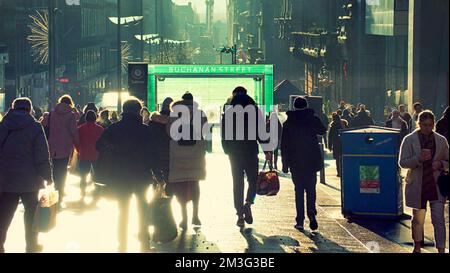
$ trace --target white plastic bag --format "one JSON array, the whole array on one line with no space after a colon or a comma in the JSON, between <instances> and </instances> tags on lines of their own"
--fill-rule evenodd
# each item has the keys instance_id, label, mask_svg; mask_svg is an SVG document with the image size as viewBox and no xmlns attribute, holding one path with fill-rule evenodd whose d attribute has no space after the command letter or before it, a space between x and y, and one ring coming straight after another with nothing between
<instances>
[{"instance_id":1,"label":"white plastic bag","mask_svg":"<svg viewBox=\"0 0 450 273\"><path fill-rule=\"evenodd\" d=\"M58 203L59 197L59 192L55 190L54 184L50 184L52 185L46 185L46 187L45 188L40 190L38 196L39 203L40 207L47 208L51 207Z\"/></svg>"}]
</instances>

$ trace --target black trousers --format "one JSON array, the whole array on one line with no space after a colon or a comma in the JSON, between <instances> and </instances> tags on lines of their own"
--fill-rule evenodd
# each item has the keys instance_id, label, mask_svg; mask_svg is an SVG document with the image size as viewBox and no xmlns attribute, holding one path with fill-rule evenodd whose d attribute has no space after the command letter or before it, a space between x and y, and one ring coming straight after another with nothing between
<instances>
[{"instance_id":1,"label":"black trousers","mask_svg":"<svg viewBox=\"0 0 450 273\"><path fill-rule=\"evenodd\" d=\"M52 159L53 167L53 177L55 185L56 190L60 191L59 192L59 202L61 202L65 194L64 189L67 176L67 169L69 161L69 158L65 158L61 159Z\"/></svg>"},{"instance_id":2,"label":"black trousers","mask_svg":"<svg viewBox=\"0 0 450 273\"><path fill-rule=\"evenodd\" d=\"M20 193L7 193L3 192L5 193L0 193L0 253L4 253L4 244L6 240L8 230L10 226L19 203L21 199L25 209L24 217L25 231L25 237L27 249L33 249L37 244L38 237L38 233L33 230L33 222L34 216L38 203L38 192Z\"/></svg>"},{"instance_id":3,"label":"black trousers","mask_svg":"<svg viewBox=\"0 0 450 273\"><path fill-rule=\"evenodd\" d=\"M137 200L137 206L139 230L139 239L142 244L147 244L150 238L148 230L148 226L146 222L146 216L147 212L148 204L146 197L148 186L132 186L130 191L125 192L117 193L118 198L119 214L118 228L119 250L121 252L126 252L127 247L128 229L129 210L130 202L132 195L134 194Z\"/></svg>"},{"instance_id":4,"label":"black trousers","mask_svg":"<svg viewBox=\"0 0 450 273\"><path fill-rule=\"evenodd\" d=\"M244 199L244 173L246 174L248 183L249 184L247 192L246 201L248 203L253 204L256 197L256 187L257 179L259 168L259 162L258 155L244 155L246 156L238 155L230 155L229 158L231 166L233 181L234 205L238 216L243 215Z\"/></svg>"},{"instance_id":5,"label":"black trousers","mask_svg":"<svg viewBox=\"0 0 450 273\"><path fill-rule=\"evenodd\" d=\"M296 218L296 222L299 224L303 224L305 218L304 199L304 195L306 191L307 215L309 219L314 219L317 214L316 205L316 196L317 172L300 172L295 170L291 170L293 182L295 186L296 206L297 215Z\"/></svg>"}]
</instances>

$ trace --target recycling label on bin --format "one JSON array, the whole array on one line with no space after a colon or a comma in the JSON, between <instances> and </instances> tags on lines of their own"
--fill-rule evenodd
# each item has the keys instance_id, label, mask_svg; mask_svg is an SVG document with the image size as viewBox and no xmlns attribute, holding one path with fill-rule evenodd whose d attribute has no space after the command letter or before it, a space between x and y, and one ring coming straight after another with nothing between
<instances>
[{"instance_id":1,"label":"recycling label on bin","mask_svg":"<svg viewBox=\"0 0 450 273\"><path fill-rule=\"evenodd\" d=\"M380 185L379 166L360 166L360 193L373 194L379 194L380 192Z\"/></svg>"}]
</instances>

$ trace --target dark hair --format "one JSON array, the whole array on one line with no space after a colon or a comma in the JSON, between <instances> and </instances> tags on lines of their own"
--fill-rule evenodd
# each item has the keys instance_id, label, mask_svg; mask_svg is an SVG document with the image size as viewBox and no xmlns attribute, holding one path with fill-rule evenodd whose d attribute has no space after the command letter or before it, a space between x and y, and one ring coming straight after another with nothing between
<instances>
[{"instance_id":1,"label":"dark hair","mask_svg":"<svg viewBox=\"0 0 450 273\"><path fill-rule=\"evenodd\" d=\"M143 106L141 101L139 100L135 97L131 97L125 101L123 105L123 112L128 113L134 113L140 115L140 112Z\"/></svg>"},{"instance_id":2,"label":"dark hair","mask_svg":"<svg viewBox=\"0 0 450 273\"><path fill-rule=\"evenodd\" d=\"M183 100L187 100L192 101L194 100L193 96L190 92L186 92L182 97Z\"/></svg>"},{"instance_id":3,"label":"dark hair","mask_svg":"<svg viewBox=\"0 0 450 273\"><path fill-rule=\"evenodd\" d=\"M340 109L339 108L336 112L337 115L342 116L342 110Z\"/></svg>"},{"instance_id":4,"label":"dark hair","mask_svg":"<svg viewBox=\"0 0 450 273\"><path fill-rule=\"evenodd\" d=\"M74 107L74 103L70 95L64 94L66 95L64 95L59 98L58 103L64 103L72 107Z\"/></svg>"},{"instance_id":5,"label":"dark hair","mask_svg":"<svg viewBox=\"0 0 450 273\"><path fill-rule=\"evenodd\" d=\"M423 111L419 114L418 119L419 123L426 121L424 120L428 120L431 119L435 124L435 116L432 111L428 110L424 110L426 111Z\"/></svg>"},{"instance_id":6,"label":"dark hair","mask_svg":"<svg viewBox=\"0 0 450 273\"><path fill-rule=\"evenodd\" d=\"M413 107L414 109L419 106L422 107L422 104L419 102L417 102L413 104Z\"/></svg>"},{"instance_id":7,"label":"dark hair","mask_svg":"<svg viewBox=\"0 0 450 273\"><path fill-rule=\"evenodd\" d=\"M350 110L348 109L344 109L343 111L343 115L350 115Z\"/></svg>"},{"instance_id":8,"label":"dark hair","mask_svg":"<svg viewBox=\"0 0 450 273\"><path fill-rule=\"evenodd\" d=\"M108 119L109 117L109 110L105 109L106 110L102 110L100 113L100 117L102 118L104 118Z\"/></svg>"},{"instance_id":9,"label":"dark hair","mask_svg":"<svg viewBox=\"0 0 450 273\"><path fill-rule=\"evenodd\" d=\"M83 112L83 113L87 114L87 112L91 110L95 112L96 114L98 111L98 109L95 104L96 103L90 102L84 107Z\"/></svg>"},{"instance_id":10,"label":"dark hair","mask_svg":"<svg viewBox=\"0 0 450 273\"><path fill-rule=\"evenodd\" d=\"M88 110L86 113L86 122L95 122L97 118L97 114L92 110Z\"/></svg>"},{"instance_id":11,"label":"dark hair","mask_svg":"<svg viewBox=\"0 0 450 273\"><path fill-rule=\"evenodd\" d=\"M32 103L30 99L28 98L22 97L24 98L18 98L14 100L12 104L12 108L16 110L22 110L26 111L31 112L32 107Z\"/></svg>"},{"instance_id":12,"label":"dark hair","mask_svg":"<svg viewBox=\"0 0 450 273\"><path fill-rule=\"evenodd\" d=\"M232 93L233 95L240 94L246 94L248 93L247 89L241 86L239 86L235 88Z\"/></svg>"}]
</instances>

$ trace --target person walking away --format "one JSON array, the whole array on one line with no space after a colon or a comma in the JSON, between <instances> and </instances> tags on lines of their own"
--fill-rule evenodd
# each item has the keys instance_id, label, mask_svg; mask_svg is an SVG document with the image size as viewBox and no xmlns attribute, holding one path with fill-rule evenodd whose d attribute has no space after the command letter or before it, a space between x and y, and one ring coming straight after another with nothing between
<instances>
[{"instance_id":1,"label":"person walking away","mask_svg":"<svg viewBox=\"0 0 450 273\"><path fill-rule=\"evenodd\" d=\"M73 100L69 95L64 95L59 98L58 103L53 111L43 116L42 125L49 128L49 135L48 142L53 165L53 176L55 184L55 188L59 191L59 205L61 209L63 206L62 202L65 194L64 188L67 175L67 168L69 160L73 152L74 145L78 145L79 141L77 122L78 117L75 111Z\"/></svg>"},{"instance_id":2,"label":"person walking away","mask_svg":"<svg viewBox=\"0 0 450 273\"><path fill-rule=\"evenodd\" d=\"M158 182L163 182L168 183L170 158L169 159L170 136L168 132L167 125L169 123L170 119L171 104L173 103L173 99L169 97L163 101L162 107L160 112L154 112L150 117L149 127L153 136L154 136L154 140L157 145L156 146L158 157L158 159L155 164L154 174Z\"/></svg>"},{"instance_id":3,"label":"person walking away","mask_svg":"<svg viewBox=\"0 0 450 273\"><path fill-rule=\"evenodd\" d=\"M259 161L258 157L259 151L258 144L264 143L259 137L257 132L255 133L256 139L251 138L252 130L256 130L260 124L265 126L265 118L260 112L254 100L246 94L245 88L241 87L237 87L233 93L236 94L230 101L230 105L225 112L222 118L222 145L224 152L228 155L230 162L233 180L233 186L234 204L238 218L236 225L242 228L247 224L253 224L253 217L251 207L254 203L256 196L256 186L259 167ZM255 120L249 119L249 114L234 108L238 106L245 108L255 112ZM248 188L244 205L244 173L246 174L248 183ZM244 127L242 132L237 132L237 122L238 118L243 121ZM232 132L226 132L228 119L233 122ZM272 156L271 151L264 151L266 156L266 160L270 160ZM237 136L238 133L243 133L244 137L240 139ZM226 135L232 135L232 139L227 139Z\"/></svg>"},{"instance_id":4,"label":"person walking away","mask_svg":"<svg viewBox=\"0 0 450 273\"><path fill-rule=\"evenodd\" d=\"M419 124L419 128L412 133L406 136L401 146L399 160L399 166L407 170L405 193L406 206L410 207L413 211L412 226L412 235L414 242L414 253L420 253L422 245L426 212L428 202L430 205L432 222L434 230L435 245L439 253L444 253L446 244L446 231L444 210L446 199L440 192L437 185L437 180L442 170L448 170L449 150L448 143L444 137L434 132L435 120L434 114L430 111L422 111L418 118Z\"/></svg>"},{"instance_id":5,"label":"person walking away","mask_svg":"<svg viewBox=\"0 0 450 273\"><path fill-rule=\"evenodd\" d=\"M42 252L42 245L38 245L38 233L33 228L33 221L36 209L38 205L38 191L44 187L45 180L49 185L53 183L49 150L43 127L31 116L32 102L27 98L19 98L13 101L12 108L8 112L0 124L0 254L5 252L4 245L7 237L7 233L16 211L20 199L25 209L24 216L26 252Z\"/></svg>"},{"instance_id":6,"label":"person walking away","mask_svg":"<svg viewBox=\"0 0 450 273\"><path fill-rule=\"evenodd\" d=\"M126 252L127 248L128 217L130 201L132 196L135 195L137 202L139 229L139 239L141 246L141 251L145 252L149 251L149 242L150 238L146 221L146 215L147 203L146 194L153 177L152 171L154 167L154 162L157 157L156 150L154 146L154 139L148 126L142 123L142 118L140 112L142 108L142 103L137 99L131 96L123 105L122 119L105 130L97 142L96 148L102 158L108 157L108 166L104 166L102 171L107 177L102 178L109 184L106 185L117 199L119 208L118 237L119 245L118 252Z\"/></svg>"},{"instance_id":7,"label":"person walking away","mask_svg":"<svg viewBox=\"0 0 450 273\"><path fill-rule=\"evenodd\" d=\"M78 127L79 143L76 147L76 149L79 155L79 161L80 187L80 204L84 205L84 200L86 195L87 179L87 175L92 172L96 161L98 156L98 153L96 149L96 143L102 134L104 130L101 126L96 124L97 115L93 110L89 110L86 114L86 122ZM96 200L92 203L95 204Z\"/></svg>"},{"instance_id":8,"label":"person walking away","mask_svg":"<svg viewBox=\"0 0 450 273\"><path fill-rule=\"evenodd\" d=\"M447 106L441 119L437 122L436 127L436 132L440 134L446 138L447 142L449 142L449 107Z\"/></svg>"},{"instance_id":9,"label":"person walking away","mask_svg":"<svg viewBox=\"0 0 450 273\"><path fill-rule=\"evenodd\" d=\"M98 115L98 109L95 104L96 103L90 102L83 108L82 114L79 118L78 122L78 126L83 125L85 122L86 124L86 115L88 111L94 111L95 114Z\"/></svg>"},{"instance_id":10,"label":"person walking away","mask_svg":"<svg viewBox=\"0 0 450 273\"><path fill-rule=\"evenodd\" d=\"M400 113L396 108L392 112L392 117L387 121L386 122L385 126L389 128L398 129L400 130L400 136L398 146L399 148L404 138L409 133L409 129L406 121L405 121L401 118Z\"/></svg>"},{"instance_id":11,"label":"person walking away","mask_svg":"<svg viewBox=\"0 0 450 273\"><path fill-rule=\"evenodd\" d=\"M276 115L278 125L277 126L277 134L278 144L276 148L275 148L273 152L273 156L271 159L271 161L275 170L278 170L278 163L279 151L281 143L282 127L282 125L279 118L277 113L276 112L272 112L267 116L266 127L266 131L269 131L270 129L270 119L271 115Z\"/></svg>"},{"instance_id":12,"label":"person walking away","mask_svg":"<svg viewBox=\"0 0 450 273\"><path fill-rule=\"evenodd\" d=\"M288 118L283 127L281 148L283 168L283 173L288 173L290 169L295 187L296 201L296 210L297 212L295 228L301 231L304 229L304 194L306 191L307 201L307 213L310 223L310 228L314 231L319 227L316 218L317 213L316 206L316 194L317 172L323 168L324 162L317 139L318 135L325 135L326 129L318 117L314 115L314 111L308 107L308 103L306 99L302 97L298 97L294 102L294 111L287 112Z\"/></svg>"},{"instance_id":13,"label":"person walking away","mask_svg":"<svg viewBox=\"0 0 450 273\"><path fill-rule=\"evenodd\" d=\"M110 119L109 118L109 110L105 109L100 112L100 115L97 123L102 127L105 129L109 127L112 123Z\"/></svg>"},{"instance_id":14,"label":"person walking away","mask_svg":"<svg viewBox=\"0 0 450 273\"><path fill-rule=\"evenodd\" d=\"M345 129L349 127L347 121L343 119L341 119L337 113L333 113L332 116L333 120L330 126L329 134L328 138L329 144L328 143L329 150L333 152L333 158L336 160L337 174L338 177L342 177L341 176L342 167L341 169L342 158L342 151L340 135L340 130Z\"/></svg>"},{"instance_id":15,"label":"person walking away","mask_svg":"<svg viewBox=\"0 0 450 273\"><path fill-rule=\"evenodd\" d=\"M360 110L357 114L353 121L353 124L351 124L351 127L362 127L371 126L375 124L373 119L370 116L364 104L360 105Z\"/></svg>"},{"instance_id":16,"label":"person walking away","mask_svg":"<svg viewBox=\"0 0 450 273\"><path fill-rule=\"evenodd\" d=\"M201 130L207 122L206 116L202 111L198 109L198 104L195 102L191 93L187 93L183 95L182 100L174 103L172 108L183 106L188 108L190 115L188 119L189 124L185 124L190 130L188 139L182 138L178 141L171 139L169 153L169 177L166 190L169 196L175 196L180 204L182 209L182 220L179 225L183 230L187 229L188 218L187 213L187 203L192 200L193 208L192 224L199 227L201 223L199 216L200 186L198 181L206 179L206 162L205 158L206 152L206 142L203 137L206 132L199 131L195 131L193 122L195 121L193 116L195 112L202 115L201 122ZM171 123L169 123L169 129L173 122L179 118L171 118ZM194 139L195 136L201 140Z\"/></svg>"}]
</instances>

